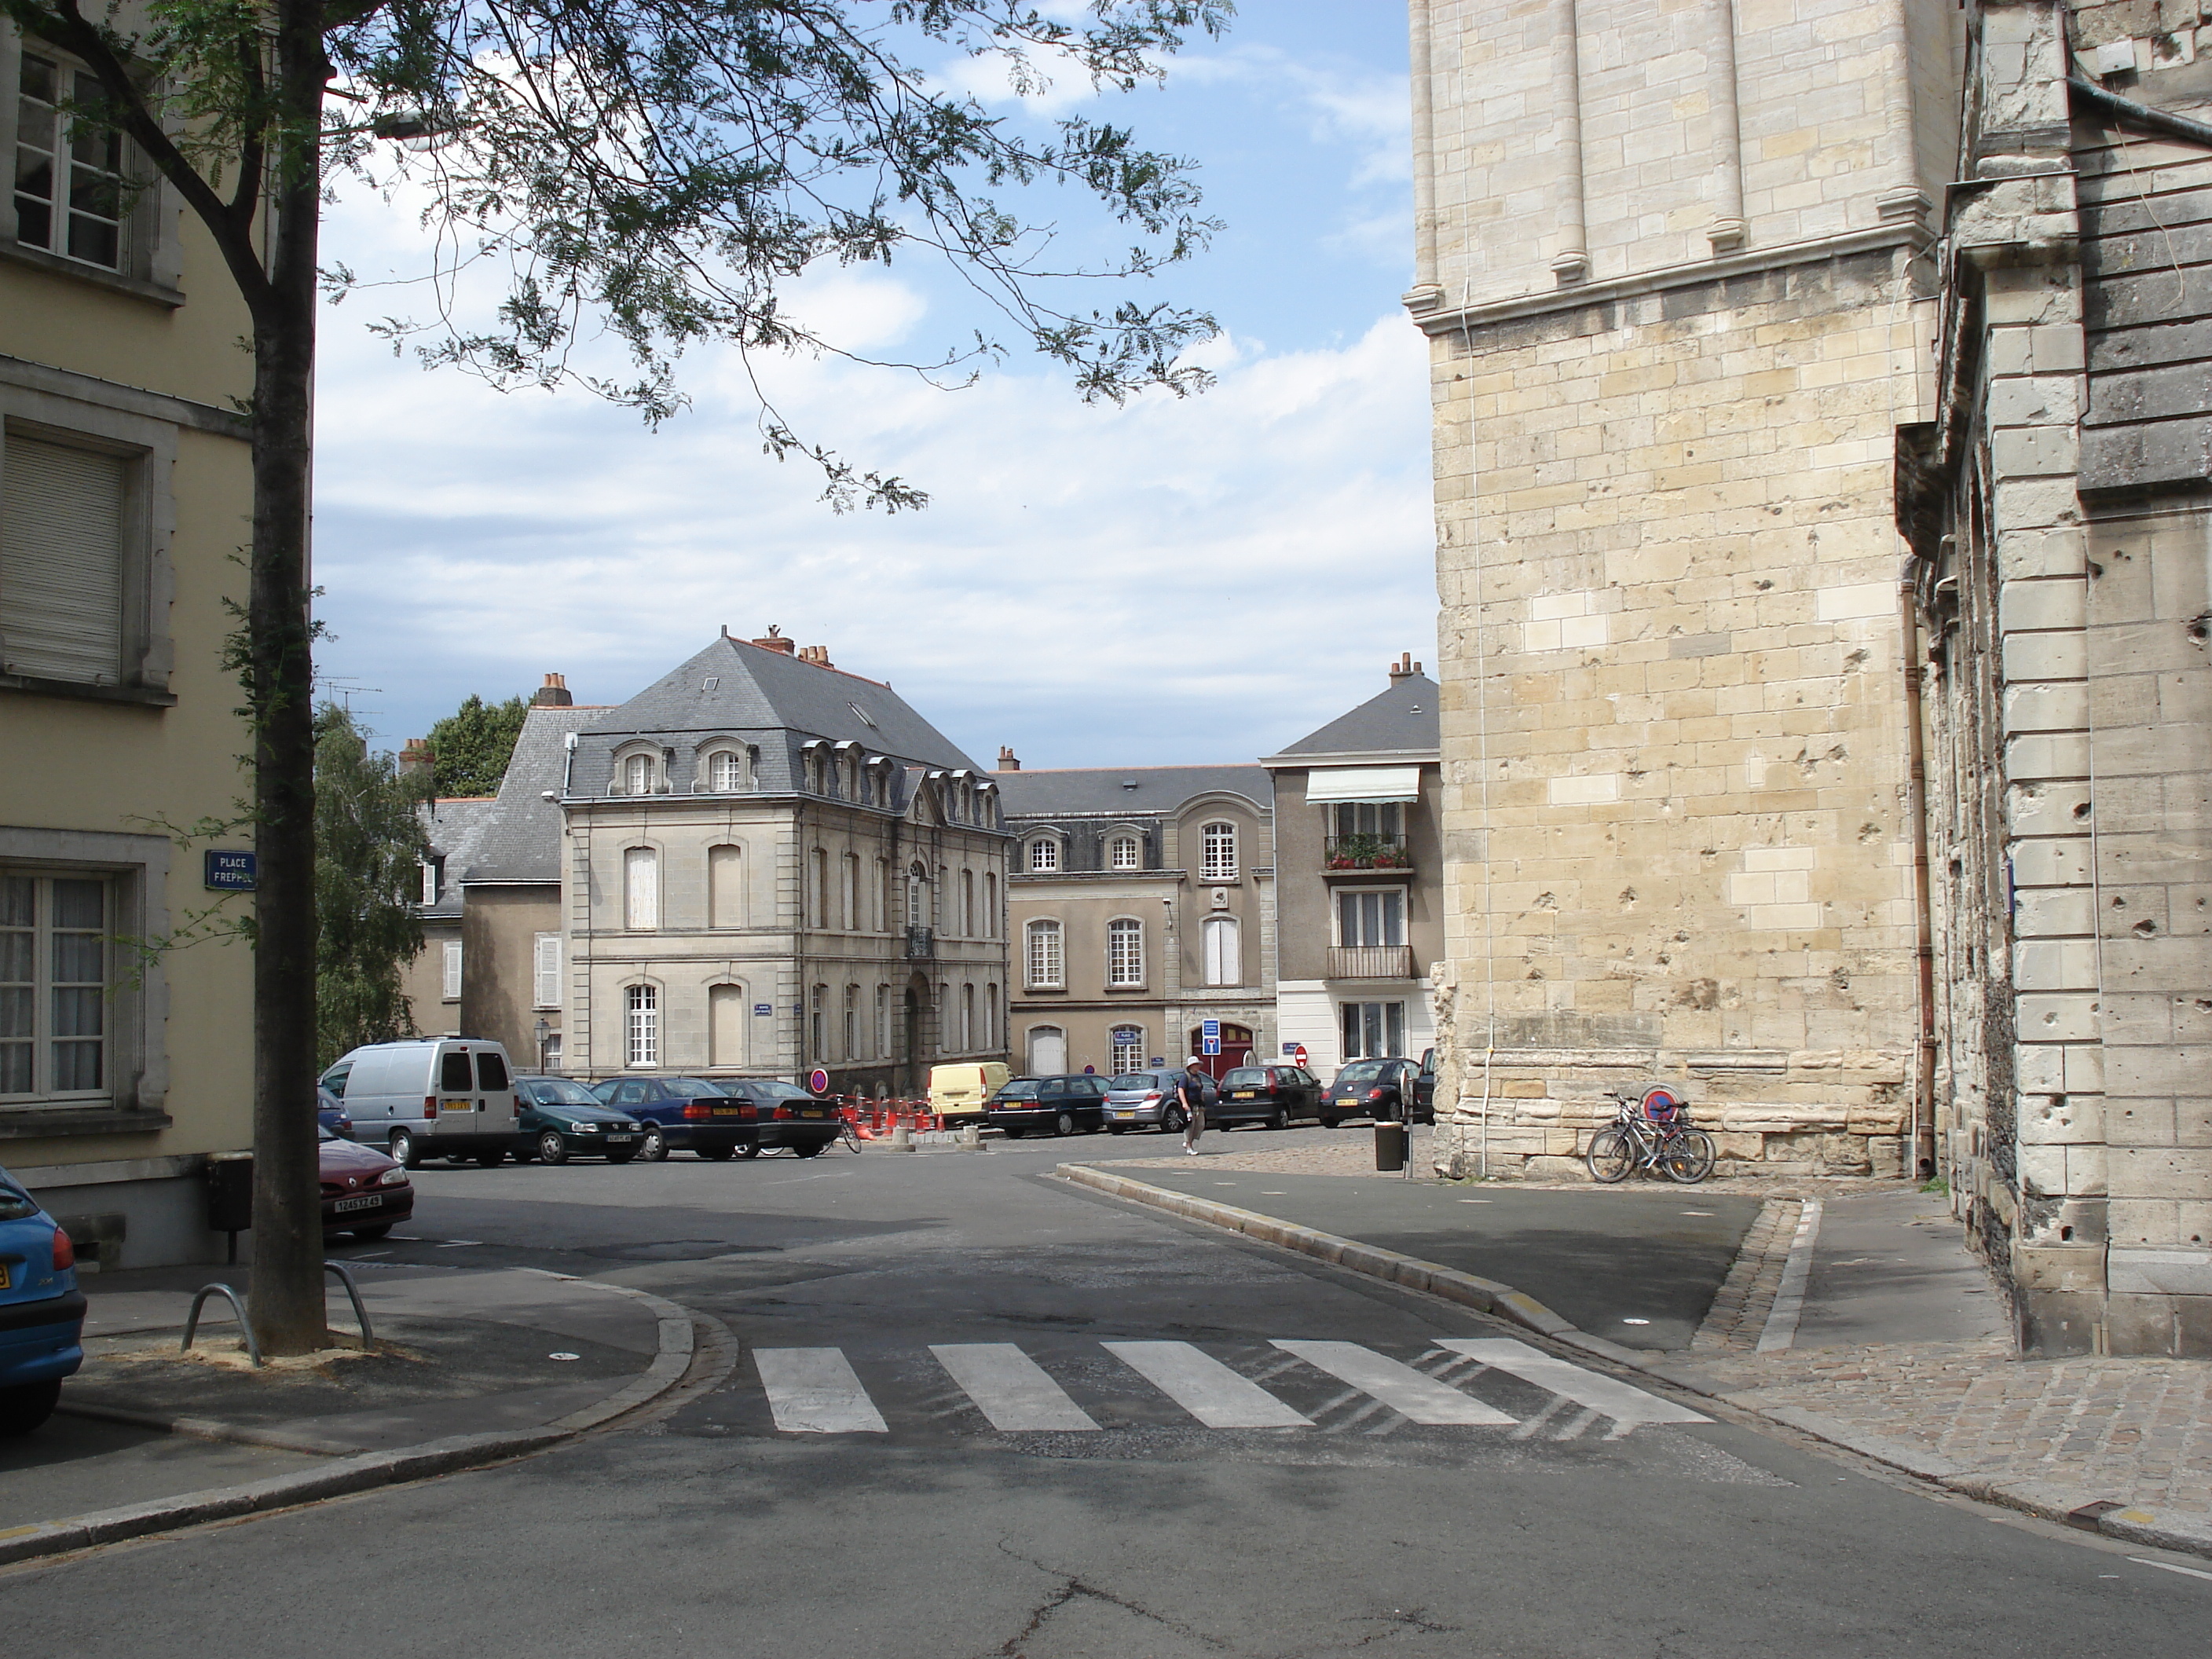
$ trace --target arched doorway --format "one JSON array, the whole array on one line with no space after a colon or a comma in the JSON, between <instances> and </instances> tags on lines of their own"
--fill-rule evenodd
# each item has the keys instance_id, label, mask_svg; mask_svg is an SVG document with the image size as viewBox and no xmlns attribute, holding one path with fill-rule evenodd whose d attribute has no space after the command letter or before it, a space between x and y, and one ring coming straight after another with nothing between
<instances>
[{"instance_id":1,"label":"arched doorway","mask_svg":"<svg viewBox=\"0 0 2212 1659\"><path fill-rule=\"evenodd\" d=\"M1251 1064L1253 1048L1253 1033L1249 1028L1224 1021L1220 1024L1220 1054L1214 1056L1203 1055L1203 1026L1194 1026L1189 1030L1187 1056L1198 1056L1202 1068L1218 1082L1230 1068Z\"/></svg>"}]
</instances>

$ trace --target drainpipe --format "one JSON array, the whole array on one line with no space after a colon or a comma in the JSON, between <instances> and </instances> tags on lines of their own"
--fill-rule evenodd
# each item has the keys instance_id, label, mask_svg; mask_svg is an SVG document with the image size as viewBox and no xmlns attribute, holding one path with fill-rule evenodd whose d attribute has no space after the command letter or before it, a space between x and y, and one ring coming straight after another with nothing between
<instances>
[{"instance_id":1,"label":"drainpipe","mask_svg":"<svg viewBox=\"0 0 2212 1659\"><path fill-rule=\"evenodd\" d=\"M1916 1043L1911 1111L1905 1174L1923 1181L1934 1174L1936 1160L1934 1102L1936 1061L1935 972L1920 682L1922 663L1913 586L1909 577L1900 580L1899 590L1909 763L1909 811L1913 832L1913 877L1918 1033Z\"/></svg>"}]
</instances>

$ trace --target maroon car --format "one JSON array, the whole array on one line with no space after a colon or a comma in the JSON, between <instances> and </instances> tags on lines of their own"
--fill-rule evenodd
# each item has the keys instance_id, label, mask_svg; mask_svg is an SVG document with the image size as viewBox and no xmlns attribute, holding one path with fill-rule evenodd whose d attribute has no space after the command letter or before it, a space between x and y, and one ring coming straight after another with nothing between
<instances>
[{"instance_id":1,"label":"maroon car","mask_svg":"<svg viewBox=\"0 0 2212 1659\"><path fill-rule=\"evenodd\" d=\"M322 1129L319 1133L319 1158L322 1224L325 1236L349 1232L356 1240L379 1239L411 1215L415 1193L404 1167L382 1152Z\"/></svg>"}]
</instances>

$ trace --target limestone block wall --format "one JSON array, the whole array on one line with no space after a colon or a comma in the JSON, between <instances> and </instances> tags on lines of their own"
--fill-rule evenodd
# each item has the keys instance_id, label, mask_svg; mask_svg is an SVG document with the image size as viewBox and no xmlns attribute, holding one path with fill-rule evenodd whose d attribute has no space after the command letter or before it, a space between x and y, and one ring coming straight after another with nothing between
<instances>
[{"instance_id":1,"label":"limestone block wall","mask_svg":"<svg viewBox=\"0 0 2212 1659\"><path fill-rule=\"evenodd\" d=\"M1900 562L1890 501L1892 428L1919 397L1911 349L1924 269L1904 245L1433 333L1450 963L1438 970L1449 1113L1442 1161L1496 1173L1565 1173L1611 1109L1601 1091L1664 1079L1685 1085L1731 1165L1792 1172L1899 1172L1912 1094L1917 992Z\"/></svg>"}]
</instances>

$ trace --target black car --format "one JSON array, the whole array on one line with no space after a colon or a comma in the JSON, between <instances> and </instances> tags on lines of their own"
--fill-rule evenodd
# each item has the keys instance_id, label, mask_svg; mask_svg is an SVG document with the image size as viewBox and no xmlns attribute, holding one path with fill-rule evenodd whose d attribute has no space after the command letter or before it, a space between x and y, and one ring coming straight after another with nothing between
<instances>
[{"instance_id":1,"label":"black car","mask_svg":"<svg viewBox=\"0 0 2212 1659\"><path fill-rule=\"evenodd\" d=\"M1291 1121L1319 1119L1322 1085L1310 1073L1293 1065L1271 1065L1231 1067L1220 1080L1218 1099L1207 1109L1208 1125L1226 1128L1245 1121L1261 1122L1273 1129L1286 1129Z\"/></svg>"},{"instance_id":2,"label":"black car","mask_svg":"<svg viewBox=\"0 0 2212 1659\"><path fill-rule=\"evenodd\" d=\"M1014 1079L1000 1087L985 1103L985 1125L1000 1128L1008 1139L1018 1139L1032 1130L1065 1137L1079 1131L1094 1133L1103 1127L1107 1080L1091 1073Z\"/></svg>"},{"instance_id":3,"label":"black car","mask_svg":"<svg viewBox=\"0 0 2212 1659\"><path fill-rule=\"evenodd\" d=\"M1419 1068L1413 1060L1402 1058L1356 1060L1346 1064L1337 1074L1322 1097L1320 1111L1322 1125L1334 1128L1351 1117L1364 1116L1376 1121L1404 1121L1409 1106L1415 1099L1415 1080Z\"/></svg>"},{"instance_id":4,"label":"black car","mask_svg":"<svg viewBox=\"0 0 2212 1659\"><path fill-rule=\"evenodd\" d=\"M1431 1047L1425 1050L1413 1085L1414 1121L1434 1123L1434 1096L1437 1079L1436 1067L1436 1049Z\"/></svg>"},{"instance_id":5,"label":"black car","mask_svg":"<svg viewBox=\"0 0 2212 1659\"><path fill-rule=\"evenodd\" d=\"M739 1155L757 1156L758 1147L753 1133L760 1114L757 1104L733 1091L737 1080L675 1076L624 1076L599 1082L589 1090L595 1101L640 1122L642 1139L639 1150L647 1161L664 1161L673 1151L688 1149L708 1160L723 1161Z\"/></svg>"},{"instance_id":6,"label":"black car","mask_svg":"<svg viewBox=\"0 0 2212 1659\"><path fill-rule=\"evenodd\" d=\"M837 1139L842 1130L841 1116L833 1104L794 1085L770 1079L731 1079L724 1085L757 1108L750 1141L738 1149L739 1157L755 1157L762 1151L787 1148L801 1158L816 1156Z\"/></svg>"},{"instance_id":7,"label":"black car","mask_svg":"<svg viewBox=\"0 0 2212 1659\"><path fill-rule=\"evenodd\" d=\"M514 1156L518 1164L538 1160L550 1165L561 1165L577 1155L601 1156L610 1164L625 1164L641 1149L644 1130L641 1122L620 1110L602 1105L590 1090L574 1079L526 1075L514 1079L522 1107Z\"/></svg>"}]
</instances>

